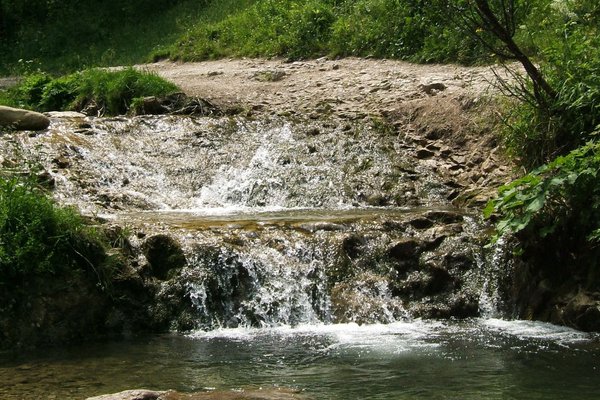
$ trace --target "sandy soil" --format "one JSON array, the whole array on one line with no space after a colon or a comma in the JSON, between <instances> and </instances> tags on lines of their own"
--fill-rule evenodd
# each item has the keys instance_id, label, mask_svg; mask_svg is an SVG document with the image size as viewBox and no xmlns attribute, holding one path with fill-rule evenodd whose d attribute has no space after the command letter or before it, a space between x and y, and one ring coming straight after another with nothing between
<instances>
[{"instance_id":1,"label":"sandy soil","mask_svg":"<svg viewBox=\"0 0 600 400\"><path fill-rule=\"evenodd\" d=\"M164 62L142 66L181 86L186 94L205 98L224 108L239 107L256 111L283 112L310 114L324 108L340 117L354 117L389 112L396 109L401 102L435 96L479 95L489 90L493 74L489 67L464 67L453 65L419 65L398 61L349 58L338 60L321 59L288 63L281 60L250 59L209 61L198 63L182 63Z\"/></svg>"}]
</instances>

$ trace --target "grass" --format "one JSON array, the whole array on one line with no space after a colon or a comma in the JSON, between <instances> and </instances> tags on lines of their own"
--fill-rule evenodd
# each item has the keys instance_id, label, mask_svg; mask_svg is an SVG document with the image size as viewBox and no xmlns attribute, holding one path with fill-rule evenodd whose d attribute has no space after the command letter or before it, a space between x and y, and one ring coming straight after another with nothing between
<instances>
[{"instance_id":1,"label":"grass","mask_svg":"<svg viewBox=\"0 0 600 400\"><path fill-rule=\"evenodd\" d=\"M42 70L54 73L66 73L98 66L126 65L163 59L198 60L227 57L256 56L264 57L279 56L294 59L322 56L366 56L404 59L423 62L457 61L464 63L488 62L489 57L478 43L455 28L441 2L437 0L425 6L410 0L227 0L214 1L175 0L152 3L148 0L133 0L125 5L115 0L109 0L93 8L84 4L68 7L74 0L62 2L44 2L40 9L46 7L49 14L31 15L16 6L0 2L0 50L4 54L0 63L0 74L22 75ZM39 0L23 0L24 3L35 3Z\"/></svg>"},{"instance_id":2,"label":"grass","mask_svg":"<svg viewBox=\"0 0 600 400\"><path fill-rule=\"evenodd\" d=\"M55 78L45 73L36 73L26 76L19 85L0 95L0 104L41 111L66 110L80 111L84 109L93 109L97 114L106 115L117 115L127 113L132 105L137 99L149 96L165 96L181 90L177 86L161 78L155 74L139 71L132 68L127 68L122 70L112 71L101 69L91 69Z\"/></svg>"}]
</instances>

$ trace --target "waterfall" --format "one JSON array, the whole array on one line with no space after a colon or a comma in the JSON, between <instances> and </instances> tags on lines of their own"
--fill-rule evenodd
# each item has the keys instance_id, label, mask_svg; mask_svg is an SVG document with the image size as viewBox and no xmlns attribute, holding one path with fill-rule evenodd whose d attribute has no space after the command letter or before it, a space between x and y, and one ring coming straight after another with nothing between
<instances>
[{"instance_id":1,"label":"waterfall","mask_svg":"<svg viewBox=\"0 0 600 400\"><path fill-rule=\"evenodd\" d=\"M434 163L416 158L414 149L393 133L376 130L367 120L351 127L331 121L293 121L274 118L251 120L240 118L137 117L112 119L56 120L47 134L32 137L24 136L3 148L3 155L18 151L32 154L56 179L55 196L64 203L76 205L85 212L127 225L142 238L160 233L172 236L182 247L187 261L186 266L162 286L165 294L174 283L185 289L177 301L190 302L197 328L204 329L245 326L268 327L283 325L343 323L387 323L414 318L459 318L495 315L497 262L488 262L481 256L482 238L475 211L455 208L449 199L455 189Z\"/></svg>"}]
</instances>

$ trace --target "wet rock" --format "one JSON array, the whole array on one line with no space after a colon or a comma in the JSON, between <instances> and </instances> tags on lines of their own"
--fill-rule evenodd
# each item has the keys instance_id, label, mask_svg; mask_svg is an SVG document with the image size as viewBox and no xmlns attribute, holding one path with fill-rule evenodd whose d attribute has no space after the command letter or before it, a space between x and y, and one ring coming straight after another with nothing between
<instances>
[{"instance_id":1,"label":"wet rock","mask_svg":"<svg viewBox=\"0 0 600 400\"><path fill-rule=\"evenodd\" d=\"M186 258L179 244L175 239L167 235L160 234L148 238L143 245L143 252L151 267L153 275L157 278L163 280L168 279L170 271L182 268L186 263Z\"/></svg>"},{"instance_id":2,"label":"wet rock","mask_svg":"<svg viewBox=\"0 0 600 400\"><path fill-rule=\"evenodd\" d=\"M429 219L425 217L416 217L407 222L416 229L420 229L419 230L423 229L427 229L433 226L434 222Z\"/></svg>"},{"instance_id":3,"label":"wet rock","mask_svg":"<svg viewBox=\"0 0 600 400\"><path fill-rule=\"evenodd\" d=\"M143 389L137 389L135 390L129 390L117 393L98 396L92 397L87 398L86 400L158 400L161 396L166 394L166 391L154 391Z\"/></svg>"},{"instance_id":4,"label":"wet rock","mask_svg":"<svg viewBox=\"0 0 600 400\"><path fill-rule=\"evenodd\" d=\"M460 318L460 319L476 317L479 315L479 303L476 296L468 294L456 294L442 299L438 299L416 305L411 309L411 313L416 317L423 318L441 318L445 319L450 318Z\"/></svg>"},{"instance_id":5,"label":"wet rock","mask_svg":"<svg viewBox=\"0 0 600 400\"><path fill-rule=\"evenodd\" d=\"M389 202L387 198L384 195L377 193L373 194L370 194L366 199L366 203L371 206L379 207L387 205Z\"/></svg>"},{"instance_id":6,"label":"wet rock","mask_svg":"<svg viewBox=\"0 0 600 400\"><path fill-rule=\"evenodd\" d=\"M331 291L332 312L336 323L347 323L352 322L360 324L388 323L405 316L401 301L397 299L392 298L388 285L388 281L386 277L367 272L359 275L350 281L336 284Z\"/></svg>"},{"instance_id":7,"label":"wet rock","mask_svg":"<svg viewBox=\"0 0 600 400\"><path fill-rule=\"evenodd\" d=\"M85 400L274 400L301 399L305 397L300 394L300 390L277 387L278 388L258 389L250 389L222 391L212 391L192 393L184 393L173 391L154 391L142 389L124 391L119 393L92 397Z\"/></svg>"},{"instance_id":8,"label":"wet rock","mask_svg":"<svg viewBox=\"0 0 600 400\"><path fill-rule=\"evenodd\" d=\"M346 255L351 259L356 259L362 252L361 248L365 243L365 239L355 234L353 234L343 239L342 243L342 247Z\"/></svg>"},{"instance_id":9,"label":"wet rock","mask_svg":"<svg viewBox=\"0 0 600 400\"><path fill-rule=\"evenodd\" d=\"M50 124L50 119L43 114L32 111L4 106L0 106L0 127L5 127L17 130L25 130L38 131L47 129Z\"/></svg>"},{"instance_id":10,"label":"wet rock","mask_svg":"<svg viewBox=\"0 0 600 400\"><path fill-rule=\"evenodd\" d=\"M442 211L430 211L425 214L425 217L437 223L450 224L462 222L464 218L463 215L458 212L441 210Z\"/></svg>"},{"instance_id":11,"label":"wet rock","mask_svg":"<svg viewBox=\"0 0 600 400\"><path fill-rule=\"evenodd\" d=\"M312 223L304 223L300 225L301 229L311 232L324 231L343 231L347 229L344 225L328 222L316 222Z\"/></svg>"},{"instance_id":12,"label":"wet rock","mask_svg":"<svg viewBox=\"0 0 600 400\"><path fill-rule=\"evenodd\" d=\"M388 251L388 255L392 258L397 260L402 261L409 259L413 259L420 254L421 248L422 243L412 238L406 238L396 242Z\"/></svg>"},{"instance_id":13,"label":"wet rock","mask_svg":"<svg viewBox=\"0 0 600 400\"><path fill-rule=\"evenodd\" d=\"M415 156L419 159L426 159L431 158L436 154L432 151L424 148L420 149L418 149L415 154Z\"/></svg>"},{"instance_id":14,"label":"wet rock","mask_svg":"<svg viewBox=\"0 0 600 400\"><path fill-rule=\"evenodd\" d=\"M82 113L73 111L51 111L46 113L47 116L51 118L72 119L82 119L86 117L86 115Z\"/></svg>"},{"instance_id":15,"label":"wet rock","mask_svg":"<svg viewBox=\"0 0 600 400\"><path fill-rule=\"evenodd\" d=\"M553 322L572 326L584 331L600 331L600 293L592 293L581 291L570 299L564 308L553 318Z\"/></svg>"}]
</instances>

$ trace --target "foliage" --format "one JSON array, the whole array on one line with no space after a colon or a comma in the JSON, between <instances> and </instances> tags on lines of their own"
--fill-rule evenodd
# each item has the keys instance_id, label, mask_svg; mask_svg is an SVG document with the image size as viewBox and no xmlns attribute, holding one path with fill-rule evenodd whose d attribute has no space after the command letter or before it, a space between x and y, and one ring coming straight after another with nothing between
<instances>
[{"instance_id":1,"label":"foliage","mask_svg":"<svg viewBox=\"0 0 600 400\"><path fill-rule=\"evenodd\" d=\"M44 73L35 73L24 78L18 86L10 90L6 103L15 106L43 111L62 110L80 110L92 105L100 114L107 115L125 114L136 99L147 96L163 96L179 91L177 87L154 74L138 71L132 68L122 70L114 71L99 69L92 69L56 78Z\"/></svg>"},{"instance_id":2,"label":"foliage","mask_svg":"<svg viewBox=\"0 0 600 400\"><path fill-rule=\"evenodd\" d=\"M229 56L282 56L294 59L326 55L341 56L368 56L409 59L417 61L459 61L469 63L481 61L486 55L475 41L459 32L447 17L448 10L443 0L436 0L427 4L413 0L312 0L308 1L290 0L260 0L227 14L223 19L210 22L202 21L190 30L167 51L171 58L187 60L199 60Z\"/></svg>"},{"instance_id":3,"label":"foliage","mask_svg":"<svg viewBox=\"0 0 600 400\"><path fill-rule=\"evenodd\" d=\"M567 224L571 225L590 241L598 242L600 238L600 143L591 142L559 158L500 188L498 198L489 202L483 214L488 217L497 212L502 216L497 224L497 238L506 233L519 233L524 231L528 237L545 237L558 230L565 230Z\"/></svg>"},{"instance_id":4,"label":"foliage","mask_svg":"<svg viewBox=\"0 0 600 400\"><path fill-rule=\"evenodd\" d=\"M102 248L98 240L84 223L82 217L72 209L58 207L29 180L1 177L0 185L0 291L6 295L10 292L23 290L26 282L32 282L38 276L50 276L87 270L99 278L98 271L90 264L90 260L97 260ZM104 284L105 280L98 282Z\"/></svg>"},{"instance_id":5,"label":"foliage","mask_svg":"<svg viewBox=\"0 0 600 400\"><path fill-rule=\"evenodd\" d=\"M497 217L495 240L507 233L514 233L519 240L523 256L531 260L539 271L552 271L559 267L571 271L579 270L584 272L583 284L596 287L600 279L600 270L597 266L600 258L600 153L600 144L597 139L600 132L600 42L598 36L600 14L597 2L590 0L538 0L531 2L532 14L527 23L538 29L523 28L529 35L515 35L518 44L509 36L501 40L506 47L499 51L509 51L523 66L530 80L526 80L512 65L506 68L514 81L503 83L503 88L512 98L512 111L506 116L507 128L503 136L508 149L530 173L500 188L497 198L489 202L484 212L487 217ZM537 58L537 66L530 62L521 49L521 42L523 48L533 49ZM475 0L475 4L485 6L486 0ZM503 36L498 29L488 31Z\"/></svg>"},{"instance_id":6,"label":"foliage","mask_svg":"<svg viewBox=\"0 0 600 400\"><path fill-rule=\"evenodd\" d=\"M95 66L128 65L146 60L149 54L171 43L204 14L209 0L130 0L126 1L108 0L101 2L84 2L72 0L51 1L41 0L0 0L0 50L3 56L0 60L0 73L19 75L26 71L20 70L24 63L40 66L45 70L57 73L66 73Z\"/></svg>"},{"instance_id":7,"label":"foliage","mask_svg":"<svg viewBox=\"0 0 600 400\"><path fill-rule=\"evenodd\" d=\"M545 17L530 21L544 28L536 31L528 29L531 33L524 42L524 46L535 47L542 73L555 92L555 96L547 98L547 104L541 105L522 93L531 92L530 84L522 82L516 90L517 97L521 97L523 101L507 117L507 127L504 136L508 150L528 169L532 169L574 149L592 139L596 128L600 123L600 37L598 29L600 20L599 5L591 0L577 1L538 1L536 11Z\"/></svg>"}]
</instances>

